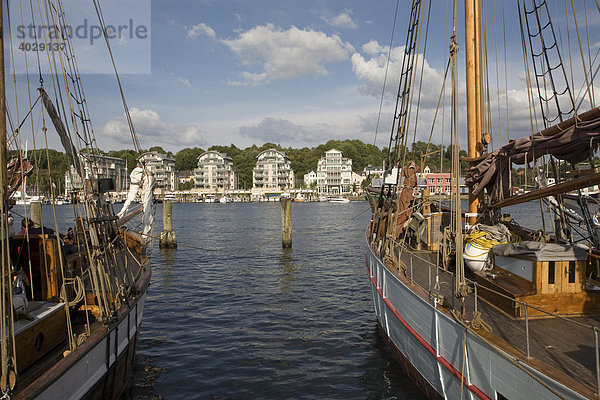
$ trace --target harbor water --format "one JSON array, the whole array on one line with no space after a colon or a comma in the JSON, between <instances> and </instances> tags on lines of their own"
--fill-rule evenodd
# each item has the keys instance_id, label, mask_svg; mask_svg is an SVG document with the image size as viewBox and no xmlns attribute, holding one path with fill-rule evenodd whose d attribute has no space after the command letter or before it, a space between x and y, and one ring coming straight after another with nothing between
<instances>
[{"instance_id":1,"label":"harbor water","mask_svg":"<svg viewBox=\"0 0 600 400\"><path fill-rule=\"evenodd\" d=\"M365 265L366 245L364 235L370 216L369 204L363 201L347 204L317 203L293 203L293 244L291 249L281 249L281 208L279 202L214 204L198 203L173 203L173 224L178 244L178 249L159 249L157 239L153 244L151 285L148 291L132 386L122 399L424 399L392 357L377 329ZM533 202L509 210L524 225L540 223L539 204ZM162 208L158 204L155 235L162 230ZM57 207L58 216L72 217L72 206ZM44 206L44 221L53 221L51 207Z\"/></svg>"},{"instance_id":2,"label":"harbor water","mask_svg":"<svg viewBox=\"0 0 600 400\"><path fill-rule=\"evenodd\" d=\"M135 381L129 398L206 399L417 399L424 398L405 377L378 335L364 261L366 248L364 234L370 216L369 203L363 201L347 204L315 203L293 203L293 244L291 249L281 249L280 202L258 203L205 204L182 203L173 205L173 223L178 243L177 250L159 250L156 242L152 261L153 271L138 348ZM160 232L162 221L157 221L156 232ZM163 215L159 206L157 216Z\"/></svg>"}]
</instances>

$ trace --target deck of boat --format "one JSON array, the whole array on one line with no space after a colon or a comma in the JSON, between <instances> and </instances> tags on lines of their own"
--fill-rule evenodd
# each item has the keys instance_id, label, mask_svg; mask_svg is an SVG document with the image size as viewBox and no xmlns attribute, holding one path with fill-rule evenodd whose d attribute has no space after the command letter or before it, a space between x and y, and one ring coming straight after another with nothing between
<instances>
[{"instance_id":1,"label":"deck of boat","mask_svg":"<svg viewBox=\"0 0 600 400\"><path fill-rule=\"evenodd\" d=\"M588 397L596 397L597 389L595 342L594 332L589 326L600 327L600 315L572 318L562 318L554 317L539 319L528 319L530 358L527 357L526 321L513 318L486 302L478 295L477 308L484 322L492 328L491 334L484 329L478 329L477 333L483 338L508 353L537 368L541 368L550 376ZM400 260L406 267L405 272L396 274L404 283L414 287L414 291L429 300L435 280L437 252L415 250L417 251L403 251L400 255ZM453 275L439 268L439 292L451 305L453 301L459 306L454 296ZM475 295L471 292L466 302L466 313L468 320L472 318L475 307Z\"/></svg>"}]
</instances>

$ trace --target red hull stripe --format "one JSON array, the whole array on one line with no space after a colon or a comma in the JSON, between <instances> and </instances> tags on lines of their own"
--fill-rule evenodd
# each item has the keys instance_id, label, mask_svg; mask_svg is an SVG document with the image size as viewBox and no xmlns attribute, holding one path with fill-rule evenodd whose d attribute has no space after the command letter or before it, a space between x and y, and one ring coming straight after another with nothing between
<instances>
[{"instance_id":1,"label":"red hull stripe","mask_svg":"<svg viewBox=\"0 0 600 400\"><path fill-rule=\"evenodd\" d=\"M462 381L464 386L476 396L481 399L486 400L492 400L486 394L477 387L471 384L468 384L464 376L444 358L436 354L435 349L422 337L409 325L388 300L388 299L383 296L382 290L378 288L374 278L371 273L369 262L367 255L366 260L367 271L374 287L375 287L381 298L391 310L396 317L415 338L426 348L429 353L453 375L460 381Z\"/></svg>"}]
</instances>

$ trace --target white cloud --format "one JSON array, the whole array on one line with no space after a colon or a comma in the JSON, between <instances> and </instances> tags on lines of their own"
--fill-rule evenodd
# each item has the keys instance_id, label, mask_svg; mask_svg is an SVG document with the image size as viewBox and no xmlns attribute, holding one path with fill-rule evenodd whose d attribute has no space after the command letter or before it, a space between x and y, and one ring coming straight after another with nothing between
<instances>
[{"instance_id":1,"label":"white cloud","mask_svg":"<svg viewBox=\"0 0 600 400\"><path fill-rule=\"evenodd\" d=\"M346 10L335 17L331 18L322 17L323 21L324 21L330 25L337 28L354 29L358 28L358 24L353 20L351 15L351 10Z\"/></svg>"},{"instance_id":2,"label":"white cloud","mask_svg":"<svg viewBox=\"0 0 600 400\"><path fill-rule=\"evenodd\" d=\"M360 108L346 108L335 110L331 109L307 111L300 113L273 115L264 117L259 120L249 120L233 124L237 126L235 135L239 137L238 141L247 145L271 142L279 144L285 147L290 146L295 148L310 147L325 143L330 140L359 139L366 143L373 143L377 116L372 111L370 107ZM391 119L391 114L384 114L381 119L377 141L377 145L387 145Z\"/></svg>"},{"instance_id":3,"label":"white cloud","mask_svg":"<svg viewBox=\"0 0 600 400\"><path fill-rule=\"evenodd\" d=\"M342 41L339 36L335 35L330 36L324 33L307 29L299 29L294 26L285 31L270 24L262 26L257 26L240 34L237 38L223 41L241 60L245 67L256 67L254 71L247 70L240 73L241 80L228 82L232 85L245 85L256 86L269 83L275 80L292 79L304 76L318 76L327 75L329 71L325 68L325 64L342 61L347 58L350 52L354 50L351 45Z\"/></svg>"},{"instance_id":4,"label":"white cloud","mask_svg":"<svg viewBox=\"0 0 600 400\"><path fill-rule=\"evenodd\" d=\"M372 40L361 47L366 57L356 51L351 57L352 66L355 76L364 83L360 90L364 94L380 97L384 81L386 79L386 96L395 98L398 87L398 80L401 74L402 63L404 55L404 46L393 48L389 56L389 65L388 60L389 46L382 46L376 41ZM414 66L416 73L413 84L417 88L421 85L421 106L435 107L439 96L443 81L443 71L439 71L429 65L428 61L420 54L417 58ZM421 70L422 72L422 86L421 82Z\"/></svg>"},{"instance_id":5,"label":"white cloud","mask_svg":"<svg viewBox=\"0 0 600 400\"><path fill-rule=\"evenodd\" d=\"M383 52L384 48L375 40L372 40L367 43L361 46L362 51L369 55L375 55L375 54Z\"/></svg>"},{"instance_id":6,"label":"white cloud","mask_svg":"<svg viewBox=\"0 0 600 400\"><path fill-rule=\"evenodd\" d=\"M200 23L189 27L186 26L187 33L187 37L190 38L201 36L205 36L210 38L214 38L216 35L214 30L209 26L204 23Z\"/></svg>"},{"instance_id":7,"label":"white cloud","mask_svg":"<svg viewBox=\"0 0 600 400\"><path fill-rule=\"evenodd\" d=\"M327 124L323 123L308 127L296 124L286 119L267 117L255 125L251 126L243 126L239 127L239 131L240 135L250 138L260 139L265 142L271 142L286 145L304 143L318 143L331 136L331 129Z\"/></svg>"},{"instance_id":8,"label":"white cloud","mask_svg":"<svg viewBox=\"0 0 600 400\"><path fill-rule=\"evenodd\" d=\"M182 77L178 77L177 80L179 82L183 85L191 89L192 85L188 79Z\"/></svg>"},{"instance_id":9,"label":"white cloud","mask_svg":"<svg viewBox=\"0 0 600 400\"><path fill-rule=\"evenodd\" d=\"M184 146L200 146L206 144L203 134L197 125L176 125L168 123L162 120L159 114L153 110L142 110L132 106L130 113L138 137L143 148L156 145L181 147ZM130 144L131 140L129 129L125 116L121 116L112 119L103 126L103 134L122 144Z\"/></svg>"}]
</instances>

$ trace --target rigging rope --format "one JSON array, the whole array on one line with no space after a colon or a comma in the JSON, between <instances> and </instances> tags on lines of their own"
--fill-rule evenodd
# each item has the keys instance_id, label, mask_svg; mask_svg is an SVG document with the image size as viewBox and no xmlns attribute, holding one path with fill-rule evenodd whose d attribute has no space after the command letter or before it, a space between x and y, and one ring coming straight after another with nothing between
<instances>
[{"instance_id":1,"label":"rigging rope","mask_svg":"<svg viewBox=\"0 0 600 400\"><path fill-rule=\"evenodd\" d=\"M397 0L394 15L391 34L385 71L380 100L379 108L373 142L373 145L376 145L376 141L379 128L380 120L382 112L382 109L384 98L388 72L390 63L393 46L393 42L398 11L399 5L400 0Z\"/></svg>"},{"instance_id":2,"label":"rigging rope","mask_svg":"<svg viewBox=\"0 0 600 400\"><path fill-rule=\"evenodd\" d=\"M133 144L137 152L140 153L141 149L138 138L136 134L134 126L127 103L125 97L119 75L116 66L105 25L103 16L101 8L98 0L93 0L93 2L103 34L110 57L119 89L121 96L122 103L124 108Z\"/></svg>"}]
</instances>

